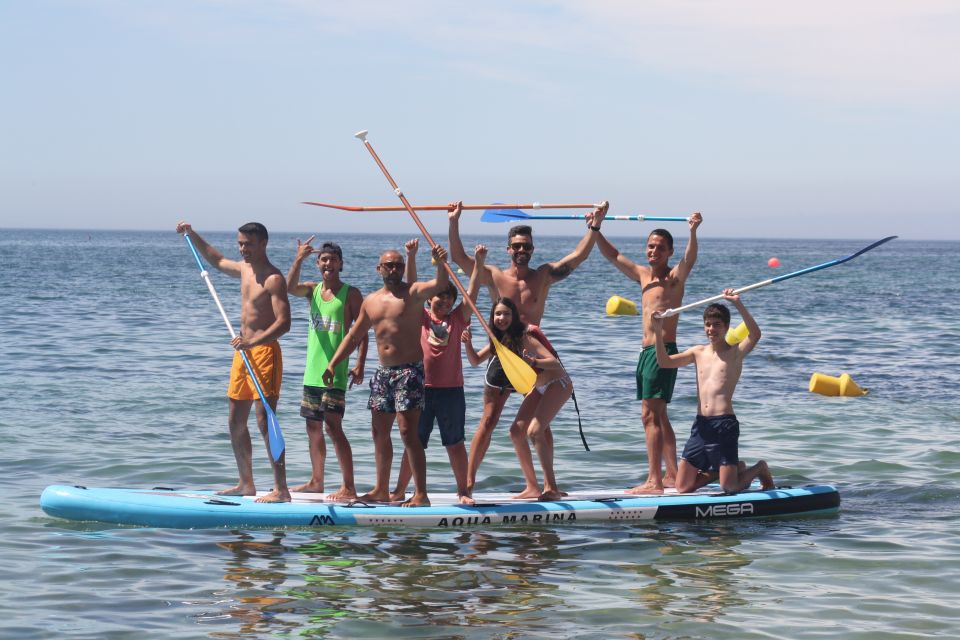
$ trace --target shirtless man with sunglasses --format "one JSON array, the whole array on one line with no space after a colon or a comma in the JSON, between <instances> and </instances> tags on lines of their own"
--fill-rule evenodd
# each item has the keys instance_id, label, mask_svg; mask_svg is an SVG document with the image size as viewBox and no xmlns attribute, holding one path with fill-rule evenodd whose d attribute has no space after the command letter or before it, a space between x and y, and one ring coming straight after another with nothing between
<instances>
[{"instance_id":1,"label":"shirtless man with sunglasses","mask_svg":"<svg viewBox=\"0 0 960 640\"><path fill-rule=\"evenodd\" d=\"M538 326L541 322L548 294L552 285L566 278L587 259L595 243L609 205L605 200L592 212L586 215L587 232L571 253L558 261L544 263L534 268L530 266L534 248L531 226L525 225L513 226L508 233L507 252L511 260L511 265L504 270L486 263L480 276L480 284L494 288L500 296L510 298L517 306L521 319L525 324ZM467 490L472 493L478 468L490 444L493 433L507 399L513 390L495 359L489 365L484 392L483 413L470 445L468 464ZM451 203L449 207L449 235L450 253L453 260L468 275L473 272L475 262L464 250L459 229L459 221L462 210L461 203Z\"/></svg>"}]
</instances>

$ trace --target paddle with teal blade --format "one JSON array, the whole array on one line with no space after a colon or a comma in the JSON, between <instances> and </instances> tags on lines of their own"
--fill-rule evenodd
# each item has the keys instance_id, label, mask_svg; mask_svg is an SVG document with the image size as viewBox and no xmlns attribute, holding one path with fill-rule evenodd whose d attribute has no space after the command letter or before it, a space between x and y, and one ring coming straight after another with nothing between
<instances>
[{"instance_id":1,"label":"paddle with teal blade","mask_svg":"<svg viewBox=\"0 0 960 640\"><path fill-rule=\"evenodd\" d=\"M850 255L786 274L737 289L733 293L737 295L766 286L844 263L894 239L899 236L889 236L873 243ZM669 317L700 306L723 300L725 296L721 294L673 309L669 309L661 313L659 317Z\"/></svg>"},{"instance_id":2,"label":"paddle with teal blade","mask_svg":"<svg viewBox=\"0 0 960 640\"><path fill-rule=\"evenodd\" d=\"M276 414L268 402L254 369L251 364L245 351L240 350L240 353L250 377L256 388L268 420L268 437L270 453L274 461L279 461L285 449L285 443ZM217 293L209 277L209 272L204 266L199 254L189 236L185 232L184 237L199 267L201 277L205 282L233 339L237 335L224 309Z\"/></svg>"},{"instance_id":3,"label":"paddle with teal blade","mask_svg":"<svg viewBox=\"0 0 960 640\"><path fill-rule=\"evenodd\" d=\"M481 222L504 222L522 220L586 220L586 214L530 214L518 209L486 209L480 218ZM634 221L683 222L687 221L687 217L668 216L622 215L607 215L603 220Z\"/></svg>"}]
</instances>

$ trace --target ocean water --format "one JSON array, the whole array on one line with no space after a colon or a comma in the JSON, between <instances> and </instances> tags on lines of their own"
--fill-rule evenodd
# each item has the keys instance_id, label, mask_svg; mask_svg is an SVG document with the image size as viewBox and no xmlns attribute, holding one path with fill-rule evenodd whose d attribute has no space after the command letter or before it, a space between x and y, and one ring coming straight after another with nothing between
<instances>
[{"instance_id":1,"label":"ocean water","mask_svg":"<svg viewBox=\"0 0 960 640\"><path fill-rule=\"evenodd\" d=\"M463 531L374 529L166 530L68 522L45 516L37 502L46 485L220 488L234 482L236 472L226 427L229 338L182 238L171 232L4 231L0 239L3 364L0 368L0 488L0 638L242 638L291 637L367 638L943 638L960 636L960 412L959 243L896 240L840 266L752 292L744 299L763 329L763 340L748 360L735 398L744 460L767 459L779 483L819 482L837 484L844 500L838 515L757 520L586 525ZM554 424L558 477L566 490L633 486L645 476L645 453L633 372L642 334L638 317L605 317L603 304L614 293L638 301L639 291L597 253L551 292L544 326L573 376L591 452L581 449L573 406L565 407ZM687 301L850 254L873 241L713 239L704 225L699 260L688 284ZM305 346L306 303L293 299L294 326L283 342L286 373L278 417L286 437L290 483L306 481L310 467L298 401ZM405 237L339 235L347 262L344 279L368 293L379 286L374 266L381 249L400 246ZM365 387L349 392L345 425L355 452L358 490L370 488L373 470ZM522 482L503 422L481 470L479 490L512 490ZM811 373L849 374L871 393L864 398L825 398L806 391ZM696 411L694 371L681 369L671 414L681 447ZM428 452L430 489L449 492L453 486L443 449L435 442ZM538 237L536 258L559 259L574 247L576 237ZM294 234L275 234L270 243L271 258L285 271L296 249ZM476 425L481 406L479 370L467 370L468 430ZM212 274L228 313L238 319L238 282ZM680 348L703 340L697 311L680 319ZM255 442L255 470L261 489L269 486L269 469L261 442ZM491 226L492 263L504 265L503 229ZM629 256L642 258L643 234L615 241ZM234 256L234 233L209 233L210 240ZM326 483L335 489L337 465L330 462ZM766 266L771 255L783 262L778 272Z\"/></svg>"}]
</instances>

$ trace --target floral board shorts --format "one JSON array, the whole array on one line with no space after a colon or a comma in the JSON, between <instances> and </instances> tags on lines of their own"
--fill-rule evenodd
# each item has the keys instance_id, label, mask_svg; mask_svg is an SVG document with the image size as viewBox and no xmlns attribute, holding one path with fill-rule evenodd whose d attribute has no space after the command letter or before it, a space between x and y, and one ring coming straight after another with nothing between
<instances>
[{"instance_id":1,"label":"floral board shorts","mask_svg":"<svg viewBox=\"0 0 960 640\"><path fill-rule=\"evenodd\" d=\"M417 409L424 409L424 369L422 361L389 367L379 366L369 382L371 392L368 404L368 409L384 413L394 413Z\"/></svg>"}]
</instances>

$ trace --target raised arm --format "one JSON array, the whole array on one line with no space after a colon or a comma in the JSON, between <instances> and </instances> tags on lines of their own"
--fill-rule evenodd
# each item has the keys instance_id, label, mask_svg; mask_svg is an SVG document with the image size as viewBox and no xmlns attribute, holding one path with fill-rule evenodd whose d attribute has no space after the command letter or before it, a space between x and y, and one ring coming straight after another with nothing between
<instances>
[{"instance_id":1,"label":"raised arm","mask_svg":"<svg viewBox=\"0 0 960 640\"><path fill-rule=\"evenodd\" d=\"M419 239L415 238L405 242L406 258L406 262L404 278L407 283L411 284L417 281L417 273L416 256L419 246Z\"/></svg>"},{"instance_id":2,"label":"raised arm","mask_svg":"<svg viewBox=\"0 0 960 640\"><path fill-rule=\"evenodd\" d=\"M188 235L198 251L210 265L229 276L239 278L241 273L241 262L226 259L221 252L207 243L198 233L193 230L191 225L184 221L180 221L176 227L176 232L182 234Z\"/></svg>"},{"instance_id":3,"label":"raised arm","mask_svg":"<svg viewBox=\"0 0 960 640\"><path fill-rule=\"evenodd\" d=\"M749 332L747 338L738 343L737 347L744 356L754 349L757 343L760 339L762 334L760 327L743 303L739 295L734 294L734 290L729 288L723 291L724 299L730 302L736 307L744 322Z\"/></svg>"},{"instance_id":4,"label":"raised arm","mask_svg":"<svg viewBox=\"0 0 960 640\"><path fill-rule=\"evenodd\" d=\"M686 281L696 261L698 252L697 229L702 222L702 216L699 212L695 212L688 218L688 222L690 233L688 242L683 257L677 264L675 268L675 272L678 278L682 281Z\"/></svg>"},{"instance_id":5,"label":"raised arm","mask_svg":"<svg viewBox=\"0 0 960 640\"><path fill-rule=\"evenodd\" d=\"M662 368L677 368L691 364L695 362L695 352L697 346L674 355L668 354L665 347L662 324L663 320L656 311L651 316L651 325L654 331L656 338L656 353L658 365Z\"/></svg>"},{"instance_id":6,"label":"raised arm","mask_svg":"<svg viewBox=\"0 0 960 640\"><path fill-rule=\"evenodd\" d=\"M447 269L445 264L447 259L447 252L441 245L437 244L433 248L431 253L433 258L436 263L437 271L436 277L432 281L422 282L418 281L410 284L410 294L412 298L416 298L421 300L425 300L445 290L448 284L449 280Z\"/></svg>"},{"instance_id":7,"label":"raised arm","mask_svg":"<svg viewBox=\"0 0 960 640\"><path fill-rule=\"evenodd\" d=\"M600 234L600 227L609 207L609 203L605 200L592 212L586 216L587 231L572 252L559 261L548 264L549 273L553 282L557 282L567 277L581 264L587 259Z\"/></svg>"},{"instance_id":8,"label":"raised arm","mask_svg":"<svg viewBox=\"0 0 960 640\"><path fill-rule=\"evenodd\" d=\"M287 290L288 294L300 297L309 297L313 291L313 283L304 283L300 281L302 265L304 260L315 251L310 243L315 239L315 235L313 235L305 241L297 240L297 252L286 277Z\"/></svg>"},{"instance_id":9,"label":"raised arm","mask_svg":"<svg viewBox=\"0 0 960 640\"><path fill-rule=\"evenodd\" d=\"M641 282L640 272L642 268L626 257L600 232L595 232L597 245L602 255L612 264L625 275L632 280Z\"/></svg>"},{"instance_id":10,"label":"raised arm","mask_svg":"<svg viewBox=\"0 0 960 640\"><path fill-rule=\"evenodd\" d=\"M483 244L477 244L475 248L475 257L474 259L476 267L470 277L466 293L471 300L476 303L479 291L480 284L478 275L484 268L485 258L489 249ZM461 305L461 311L464 321L469 321L472 311L468 303Z\"/></svg>"},{"instance_id":11,"label":"raised arm","mask_svg":"<svg viewBox=\"0 0 960 640\"><path fill-rule=\"evenodd\" d=\"M475 263L473 259L467 255L464 249L460 235L459 226L460 217L462 212L462 201L449 204L448 220L449 224L448 235L448 242L450 246L450 257L468 276L473 274ZM485 266L480 272L480 284L492 286L493 282L492 274L489 266Z\"/></svg>"},{"instance_id":12,"label":"raised arm","mask_svg":"<svg viewBox=\"0 0 960 640\"><path fill-rule=\"evenodd\" d=\"M365 332L362 336L357 336L357 356L354 366L348 373L349 381L349 388L363 382L364 375L365 361L367 356L369 344L369 332ZM349 315L347 327L348 331L352 326L354 319L359 317L361 307L363 300L361 292L354 287L350 287L347 297L347 310Z\"/></svg>"}]
</instances>

